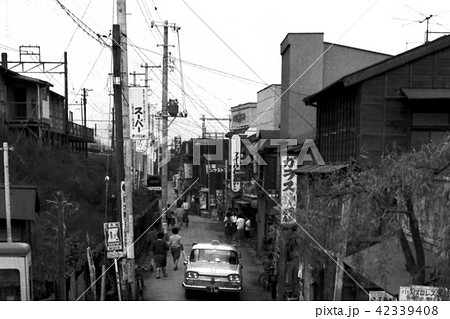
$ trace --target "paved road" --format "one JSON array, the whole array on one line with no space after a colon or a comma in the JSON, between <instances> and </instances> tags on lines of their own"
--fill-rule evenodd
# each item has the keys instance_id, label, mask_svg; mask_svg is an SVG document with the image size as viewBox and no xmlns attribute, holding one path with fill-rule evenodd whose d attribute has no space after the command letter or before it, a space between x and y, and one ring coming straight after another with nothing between
<instances>
[{"instance_id":1,"label":"paved road","mask_svg":"<svg viewBox=\"0 0 450 319\"><path fill-rule=\"evenodd\" d=\"M150 301L176 301L185 300L184 294L184 290L182 286L184 267L183 265L175 272L172 259L168 257L168 277L163 277L157 280L155 273L148 271L143 274L144 282L144 300ZM211 221L208 217L195 216L190 216L190 223L188 228L183 227L180 232L187 255L189 253L194 242L209 242L213 239L217 239L224 241L223 227L221 223ZM242 247L237 250L242 254L243 266L244 287L240 299L249 301L270 300L270 293L264 291L257 285L257 281L259 274L259 269L254 256L253 250L248 247ZM229 300L230 296L224 295L200 294L195 295L194 300ZM140 259L141 264L148 263L148 256Z\"/></svg>"}]
</instances>

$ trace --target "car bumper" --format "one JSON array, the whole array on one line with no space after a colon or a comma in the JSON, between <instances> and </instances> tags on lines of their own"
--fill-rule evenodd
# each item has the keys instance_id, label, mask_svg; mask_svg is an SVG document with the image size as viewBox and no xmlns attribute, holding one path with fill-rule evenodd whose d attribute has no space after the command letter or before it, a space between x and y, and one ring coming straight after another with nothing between
<instances>
[{"instance_id":1,"label":"car bumper","mask_svg":"<svg viewBox=\"0 0 450 319\"><path fill-rule=\"evenodd\" d=\"M187 283L183 282L182 284L184 289L203 291L212 292L239 292L242 290L242 286L237 284L231 285L233 284L225 285L208 285L204 283Z\"/></svg>"}]
</instances>

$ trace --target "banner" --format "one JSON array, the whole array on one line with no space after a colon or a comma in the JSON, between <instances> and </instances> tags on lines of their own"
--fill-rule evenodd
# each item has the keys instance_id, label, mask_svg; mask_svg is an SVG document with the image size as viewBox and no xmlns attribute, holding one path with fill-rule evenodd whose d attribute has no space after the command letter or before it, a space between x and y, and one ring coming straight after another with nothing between
<instances>
[{"instance_id":1,"label":"banner","mask_svg":"<svg viewBox=\"0 0 450 319\"><path fill-rule=\"evenodd\" d=\"M281 179L281 204L282 208L281 213L281 224L293 224L296 222L295 218L297 202L297 177L294 171L296 168L297 160L296 156L281 156L282 163L281 172L282 170Z\"/></svg>"},{"instance_id":2,"label":"banner","mask_svg":"<svg viewBox=\"0 0 450 319\"><path fill-rule=\"evenodd\" d=\"M231 143L230 159L229 159L231 166L231 178L230 176L231 184L231 188L233 192L238 192L240 189L240 182L236 180L236 172L240 170L241 166L241 141L240 136L236 134L232 136L230 145Z\"/></svg>"},{"instance_id":3,"label":"banner","mask_svg":"<svg viewBox=\"0 0 450 319\"><path fill-rule=\"evenodd\" d=\"M149 130L147 110L147 96L145 88L129 88L129 97L130 119L130 139L148 139L149 135Z\"/></svg>"}]
</instances>

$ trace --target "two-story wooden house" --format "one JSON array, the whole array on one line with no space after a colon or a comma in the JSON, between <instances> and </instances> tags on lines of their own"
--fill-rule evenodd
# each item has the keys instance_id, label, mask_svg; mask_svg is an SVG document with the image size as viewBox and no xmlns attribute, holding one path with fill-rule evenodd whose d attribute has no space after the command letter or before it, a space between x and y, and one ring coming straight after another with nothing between
<instances>
[{"instance_id":1,"label":"two-story wooden house","mask_svg":"<svg viewBox=\"0 0 450 319\"><path fill-rule=\"evenodd\" d=\"M5 63L0 68L0 122L2 128L21 133L27 136L34 136L39 143L50 145L61 145L67 142L73 150L80 151L87 151L87 144L94 142L94 133L93 129L71 122L68 115L69 121L65 122L65 113L64 96L51 91L52 84L46 81L26 76L7 69Z\"/></svg>"},{"instance_id":2,"label":"two-story wooden house","mask_svg":"<svg viewBox=\"0 0 450 319\"><path fill-rule=\"evenodd\" d=\"M346 161L352 158L357 158L362 150L368 152L370 159L376 163L385 151L395 148L401 151L406 151L413 147L419 150L422 144L431 140L437 141L447 136L450 126L450 109L447 105L450 101L450 36L445 36L438 39L343 77L322 90L305 98L305 103L317 107L317 131L316 142L326 163Z\"/></svg>"},{"instance_id":3,"label":"two-story wooden house","mask_svg":"<svg viewBox=\"0 0 450 319\"><path fill-rule=\"evenodd\" d=\"M373 164L379 162L383 154L393 150L404 152L414 149L420 149L424 143L441 141L449 136L450 128L450 36L445 36L345 76L316 93L305 98L305 104L314 106L317 110L316 143L326 164L344 164L364 153ZM381 289L393 295L399 295L399 286L408 286L413 281L405 266L406 262L401 248L398 243L392 244L386 240L343 259L346 264L370 282L364 284L365 292L358 294L359 288L355 285L347 286L344 278L343 298L367 298L366 292L372 289ZM432 261L437 257L432 253L437 243L431 238L427 238L427 233L436 233L443 225L438 222L448 217L446 199L423 198L423 202L428 201L434 204L424 204L416 213L418 217L426 254L425 263L426 270L433 269ZM321 285L326 292L326 285L331 286L335 275L327 276L326 270ZM318 298L333 299L332 291ZM389 260L381 269L377 260ZM354 263L357 258L365 261L361 264ZM307 178L306 173L299 169L303 178ZM332 268L337 266L330 263Z\"/></svg>"}]
</instances>

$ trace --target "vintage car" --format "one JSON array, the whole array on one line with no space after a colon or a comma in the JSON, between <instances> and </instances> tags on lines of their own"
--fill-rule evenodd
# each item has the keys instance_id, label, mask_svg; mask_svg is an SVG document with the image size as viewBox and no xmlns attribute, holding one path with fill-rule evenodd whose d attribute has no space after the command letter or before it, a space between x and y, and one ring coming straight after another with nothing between
<instances>
[{"instance_id":1,"label":"vintage car","mask_svg":"<svg viewBox=\"0 0 450 319\"><path fill-rule=\"evenodd\" d=\"M214 240L210 243L197 243L193 245L191 252L188 258L184 263L186 267L184 277L183 286L185 290L185 295L188 300L191 296L193 291L204 291L212 293L225 292L230 293L234 293L238 299L242 288L242 268L241 259L235 246L225 244L221 244L218 240Z\"/></svg>"}]
</instances>

